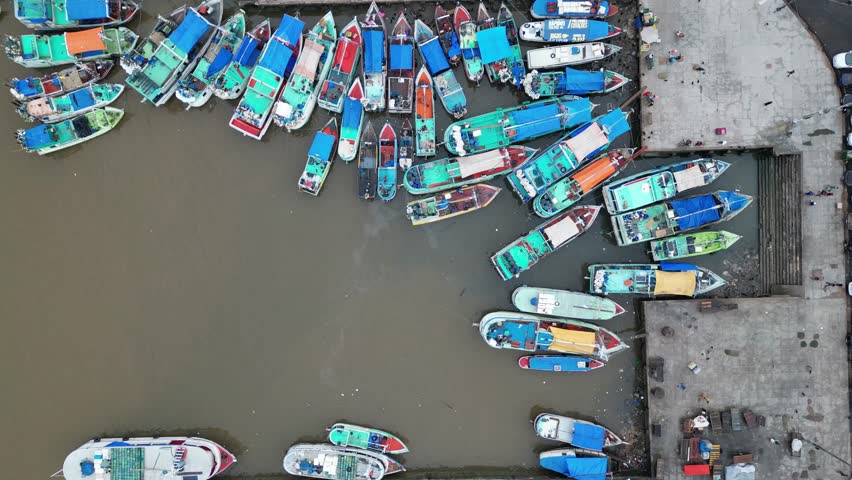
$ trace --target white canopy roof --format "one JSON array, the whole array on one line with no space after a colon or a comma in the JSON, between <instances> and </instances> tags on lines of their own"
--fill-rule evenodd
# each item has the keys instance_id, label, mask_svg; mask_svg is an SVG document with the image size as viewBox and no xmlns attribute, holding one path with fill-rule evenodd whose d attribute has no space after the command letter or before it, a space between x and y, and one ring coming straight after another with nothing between
<instances>
[{"instance_id":1,"label":"white canopy roof","mask_svg":"<svg viewBox=\"0 0 852 480\"><path fill-rule=\"evenodd\" d=\"M306 78L310 81L314 80L316 74L317 66L324 50L324 47L320 44L310 39L306 39L297 65L294 70L294 74L300 75Z\"/></svg>"},{"instance_id":2,"label":"white canopy roof","mask_svg":"<svg viewBox=\"0 0 852 480\"><path fill-rule=\"evenodd\" d=\"M565 216L561 221L547 227L543 230L549 239L554 249L566 242L570 240L574 237L579 234L579 230L573 219L569 216Z\"/></svg>"},{"instance_id":3,"label":"white canopy roof","mask_svg":"<svg viewBox=\"0 0 852 480\"><path fill-rule=\"evenodd\" d=\"M604 146L608 143L608 139L606 135L601 129L598 123L593 123L578 135L564 142L574 154L577 160L581 160L585 159L593 152L599 148Z\"/></svg>"},{"instance_id":4,"label":"white canopy roof","mask_svg":"<svg viewBox=\"0 0 852 480\"><path fill-rule=\"evenodd\" d=\"M504 157L501 149L489 151L458 159L459 170L462 178L466 178L477 174L503 166L504 162Z\"/></svg>"},{"instance_id":5,"label":"white canopy roof","mask_svg":"<svg viewBox=\"0 0 852 480\"><path fill-rule=\"evenodd\" d=\"M699 166L696 165L683 170L674 172L674 176L678 192L681 192L693 188L703 186L706 184L704 174Z\"/></svg>"}]
</instances>

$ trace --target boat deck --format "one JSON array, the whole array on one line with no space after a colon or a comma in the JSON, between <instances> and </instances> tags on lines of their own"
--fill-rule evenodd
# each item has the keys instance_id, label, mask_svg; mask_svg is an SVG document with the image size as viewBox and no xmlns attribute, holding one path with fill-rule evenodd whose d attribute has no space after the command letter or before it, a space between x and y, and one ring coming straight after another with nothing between
<instances>
[{"instance_id":1,"label":"boat deck","mask_svg":"<svg viewBox=\"0 0 852 480\"><path fill-rule=\"evenodd\" d=\"M670 172L662 172L652 176L638 179L624 185L613 191L612 195L619 208L630 208L630 206L639 206L657 202L673 197L677 194L676 184L672 175Z\"/></svg>"},{"instance_id":2,"label":"boat deck","mask_svg":"<svg viewBox=\"0 0 852 480\"><path fill-rule=\"evenodd\" d=\"M625 239L635 242L642 241L667 236L677 231L677 221L674 217L674 211L667 208L666 204L659 204L635 211L617 215L613 218L619 225Z\"/></svg>"},{"instance_id":3,"label":"boat deck","mask_svg":"<svg viewBox=\"0 0 852 480\"><path fill-rule=\"evenodd\" d=\"M281 84L281 78L271 71L265 68L257 67L249 82L248 88L241 103L255 113L260 114L268 110L273 102Z\"/></svg>"}]
</instances>

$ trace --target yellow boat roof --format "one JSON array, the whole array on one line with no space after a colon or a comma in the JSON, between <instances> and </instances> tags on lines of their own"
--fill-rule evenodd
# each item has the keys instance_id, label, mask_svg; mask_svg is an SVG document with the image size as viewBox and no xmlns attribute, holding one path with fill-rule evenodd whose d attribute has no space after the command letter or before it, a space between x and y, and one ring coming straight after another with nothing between
<instances>
[{"instance_id":1,"label":"yellow boat roof","mask_svg":"<svg viewBox=\"0 0 852 480\"><path fill-rule=\"evenodd\" d=\"M594 332L588 332L555 328L550 328L550 331L554 338L550 348L551 350L574 353L587 354L594 354L596 351L596 336Z\"/></svg>"},{"instance_id":2,"label":"yellow boat roof","mask_svg":"<svg viewBox=\"0 0 852 480\"><path fill-rule=\"evenodd\" d=\"M696 277L695 272L691 271L678 272L656 271L656 281L654 291L654 295L673 295L694 296L696 285Z\"/></svg>"}]
</instances>

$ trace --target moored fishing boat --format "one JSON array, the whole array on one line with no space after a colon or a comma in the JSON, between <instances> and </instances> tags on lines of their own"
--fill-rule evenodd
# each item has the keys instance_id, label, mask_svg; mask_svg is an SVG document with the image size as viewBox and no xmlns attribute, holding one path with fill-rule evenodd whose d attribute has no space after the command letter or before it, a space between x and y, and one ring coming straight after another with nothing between
<instances>
[{"instance_id":1,"label":"moored fishing boat","mask_svg":"<svg viewBox=\"0 0 852 480\"><path fill-rule=\"evenodd\" d=\"M213 92L219 99L236 99L242 94L254 68L271 34L271 28L269 19L265 19L248 33L238 47L231 62L221 75L217 76L213 82Z\"/></svg>"},{"instance_id":2,"label":"moored fishing boat","mask_svg":"<svg viewBox=\"0 0 852 480\"><path fill-rule=\"evenodd\" d=\"M491 261L503 280L508 280L519 275L536 264L544 257L549 255L576 238L589 229L597 217L602 207L596 206L578 206L570 209L540 225L500 250L491 257Z\"/></svg>"},{"instance_id":3,"label":"moored fishing boat","mask_svg":"<svg viewBox=\"0 0 852 480\"><path fill-rule=\"evenodd\" d=\"M621 47L601 42L590 42L565 45L560 45L528 50L527 55L527 64L530 69L544 69L583 64L604 59L620 51Z\"/></svg>"},{"instance_id":4,"label":"moored fishing boat","mask_svg":"<svg viewBox=\"0 0 852 480\"><path fill-rule=\"evenodd\" d=\"M477 36L477 26L470 14L459 2L455 9L454 14L453 23L458 36L462 59L466 75L469 80L478 84L485 72L480 52Z\"/></svg>"},{"instance_id":5,"label":"moored fishing boat","mask_svg":"<svg viewBox=\"0 0 852 480\"><path fill-rule=\"evenodd\" d=\"M607 149L614 139L630 130L630 126L625 113L620 109L616 109L587 123L572 131L544 150L526 165L510 174L508 178L509 184L522 201L527 202L543 192L561 178L567 175L584 162Z\"/></svg>"},{"instance_id":6,"label":"moored fishing boat","mask_svg":"<svg viewBox=\"0 0 852 480\"><path fill-rule=\"evenodd\" d=\"M363 34L364 50L362 71L363 71L365 95L364 100L365 111L376 112L385 110L385 90L388 62L386 32L384 21L384 14L373 0L368 10L364 20L361 24Z\"/></svg>"},{"instance_id":7,"label":"moored fishing boat","mask_svg":"<svg viewBox=\"0 0 852 480\"><path fill-rule=\"evenodd\" d=\"M514 290L512 297L512 302L517 309L524 312L566 318L572 318L584 320L605 321L625 312L624 308L617 303L609 299L585 293L534 287L522 286Z\"/></svg>"},{"instance_id":8,"label":"moored fishing boat","mask_svg":"<svg viewBox=\"0 0 852 480\"><path fill-rule=\"evenodd\" d=\"M602 69L598 71L579 71L566 66L564 71L552 72L540 72L534 70L527 74L523 81L524 90L530 98L535 99L542 97L558 96L570 94L575 95L587 95L611 92L626 85L630 80L626 77L614 71Z\"/></svg>"},{"instance_id":9,"label":"moored fishing boat","mask_svg":"<svg viewBox=\"0 0 852 480\"><path fill-rule=\"evenodd\" d=\"M415 20L414 36L421 58L431 77L439 98L446 111L455 118L462 118L466 113L466 107L467 101L465 95L452 70L443 51L438 38L426 24L419 19Z\"/></svg>"},{"instance_id":10,"label":"moored fishing boat","mask_svg":"<svg viewBox=\"0 0 852 480\"><path fill-rule=\"evenodd\" d=\"M17 131L16 136L18 144L27 152L35 152L41 155L51 153L91 140L108 132L114 128L124 115L124 111L111 107L102 107L58 123L39 125L29 129Z\"/></svg>"},{"instance_id":11,"label":"moored fishing boat","mask_svg":"<svg viewBox=\"0 0 852 480\"><path fill-rule=\"evenodd\" d=\"M535 433L542 438L566 443L576 447L596 451L620 445L625 443L620 437L610 430L594 423L573 418L549 413L541 413L533 421Z\"/></svg>"},{"instance_id":12,"label":"moored fishing boat","mask_svg":"<svg viewBox=\"0 0 852 480\"><path fill-rule=\"evenodd\" d=\"M501 3L500 7L498 11L497 24L505 28L506 37L509 44L511 53L506 60L513 79L513 83L516 88L522 88L522 82L526 74L526 69L523 54L520 47L518 30L511 12L505 3Z\"/></svg>"},{"instance_id":13,"label":"moored fishing boat","mask_svg":"<svg viewBox=\"0 0 852 480\"><path fill-rule=\"evenodd\" d=\"M407 453L409 450L403 442L395 436L389 433L378 429L343 423L336 423L328 428L328 439L333 444L342 447L353 447L377 452L385 454L400 454Z\"/></svg>"},{"instance_id":14,"label":"moored fishing boat","mask_svg":"<svg viewBox=\"0 0 852 480\"><path fill-rule=\"evenodd\" d=\"M321 189L332 167L334 148L338 138L338 130L336 118L332 117L321 130L317 132L309 149L306 166L299 180L298 184L300 191L315 195L319 195Z\"/></svg>"},{"instance_id":15,"label":"moored fishing boat","mask_svg":"<svg viewBox=\"0 0 852 480\"><path fill-rule=\"evenodd\" d=\"M398 149L397 136L390 123L386 122L379 134L379 156L378 169L377 192L378 197L385 201L389 201L393 199L396 194L397 180Z\"/></svg>"},{"instance_id":16,"label":"moored fishing boat","mask_svg":"<svg viewBox=\"0 0 852 480\"><path fill-rule=\"evenodd\" d=\"M56 123L98 108L104 107L112 103L120 96L124 89L124 85L118 84L94 84L64 95L55 97L42 97L19 104L17 111L26 121L39 121L43 123Z\"/></svg>"},{"instance_id":17,"label":"moored fishing boat","mask_svg":"<svg viewBox=\"0 0 852 480\"><path fill-rule=\"evenodd\" d=\"M161 479L194 477L198 480L206 480L223 472L237 460L233 455L216 442L196 437L146 437L126 438L103 438L91 440L69 454L63 463L62 476L67 480L106 479Z\"/></svg>"},{"instance_id":18,"label":"moored fishing boat","mask_svg":"<svg viewBox=\"0 0 852 480\"><path fill-rule=\"evenodd\" d=\"M414 49L414 41L411 27L405 16L403 11L401 11L394 25L389 41L388 102L388 113L411 113L414 101L414 83L415 69L413 53Z\"/></svg>"},{"instance_id":19,"label":"moored fishing boat","mask_svg":"<svg viewBox=\"0 0 852 480\"><path fill-rule=\"evenodd\" d=\"M575 204L586 195L597 188L604 182L620 173L642 150L635 154L635 149L616 149L608 152L589 162L572 173L551 185L534 199L533 206L535 213L541 217L548 218Z\"/></svg>"},{"instance_id":20,"label":"moored fishing boat","mask_svg":"<svg viewBox=\"0 0 852 480\"><path fill-rule=\"evenodd\" d=\"M292 69L301 47L301 33L304 25L302 21L285 14L275 32L266 44L248 82L246 91L229 122L230 126L244 135L259 140L264 136L271 122L271 114L275 103Z\"/></svg>"},{"instance_id":21,"label":"moored fishing boat","mask_svg":"<svg viewBox=\"0 0 852 480\"><path fill-rule=\"evenodd\" d=\"M157 45L151 56L140 69L133 71L126 80L127 84L142 95L144 101L149 101L155 106L160 106L166 103L174 94L179 81L190 74L209 45L222 20L223 12L222 0L205 0L197 9L189 7L184 18L171 34Z\"/></svg>"},{"instance_id":22,"label":"moored fishing boat","mask_svg":"<svg viewBox=\"0 0 852 480\"><path fill-rule=\"evenodd\" d=\"M614 215L611 219L617 243L622 246L638 243L686 232L729 220L745 209L754 199L750 196L728 191L717 191L710 194L698 195L679 200L672 200L631 211Z\"/></svg>"},{"instance_id":23,"label":"moored fishing boat","mask_svg":"<svg viewBox=\"0 0 852 480\"><path fill-rule=\"evenodd\" d=\"M364 114L362 100L364 93L360 79L357 77L350 87L345 100L342 113L340 138L337 151L340 158L347 163L355 159L358 149L365 116Z\"/></svg>"},{"instance_id":24,"label":"moored fishing boat","mask_svg":"<svg viewBox=\"0 0 852 480\"><path fill-rule=\"evenodd\" d=\"M702 187L711 183L720 176L729 168L730 164L726 162L710 158L700 158L662 166L636 174L604 186L603 191L604 202L609 213L614 214L631 210L669 199L694 188Z\"/></svg>"},{"instance_id":25,"label":"moored fishing boat","mask_svg":"<svg viewBox=\"0 0 852 480\"><path fill-rule=\"evenodd\" d=\"M77 0L13 0L15 16L24 26L37 30L61 30L83 28L118 26L130 20L141 9L139 4L131 0L99 0L95 1Z\"/></svg>"},{"instance_id":26,"label":"moored fishing boat","mask_svg":"<svg viewBox=\"0 0 852 480\"><path fill-rule=\"evenodd\" d=\"M567 319L544 319L533 315L517 312L499 311L485 315L478 325L483 340L492 348L517 350L535 352L539 351L585 355L598 360L606 361L612 355L630 347L609 330L589 323Z\"/></svg>"},{"instance_id":27,"label":"moored fishing boat","mask_svg":"<svg viewBox=\"0 0 852 480\"><path fill-rule=\"evenodd\" d=\"M290 77L280 98L273 109L272 121L277 125L286 127L290 131L301 128L309 120L318 99L319 89L329 72L337 38L337 34L332 12L327 12L307 34L303 40L302 48Z\"/></svg>"},{"instance_id":28,"label":"moored fishing boat","mask_svg":"<svg viewBox=\"0 0 852 480\"><path fill-rule=\"evenodd\" d=\"M245 13L242 9L226 20L224 24L215 31L210 44L189 75L181 79L177 85L175 95L177 99L187 105L187 109L204 105L213 94L213 84L216 78L221 75L230 64L236 50L244 38L246 29Z\"/></svg>"},{"instance_id":29,"label":"moored fishing boat","mask_svg":"<svg viewBox=\"0 0 852 480\"><path fill-rule=\"evenodd\" d=\"M549 451L540 453L540 466L544 468L561 474L571 478L586 480L606 480L612 477L608 467L609 459L605 455L598 453L581 452L580 450L567 448Z\"/></svg>"},{"instance_id":30,"label":"moored fishing boat","mask_svg":"<svg viewBox=\"0 0 852 480\"><path fill-rule=\"evenodd\" d=\"M551 19L542 21L524 23L520 29L520 36L524 41L547 43L573 43L598 41L614 37L624 31L620 28L603 21L583 19Z\"/></svg>"},{"instance_id":31,"label":"moored fishing boat","mask_svg":"<svg viewBox=\"0 0 852 480\"><path fill-rule=\"evenodd\" d=\"M361 140L358 167L358 196L363 200L372 200L376 195L377 182L378 148L378 140L375 130L372 125L372 122L368 121Z\"/></svg>"},{"instance_id":32,"label":"moored fishing boat","mask_svg":"<svg viewBox=\"0 0 852 480\"><path fill-rule=\"evenodd\" d=\"M541 371L564 372L582 372L594 370L606 365L599 360L587 357L572 355L528 355L518 358L518 366L523 369Z\"/></svg>"},{"instance_id":33,"label":"moored fishing boat","mask_svg":"<svg viewBox=\"0 0 852 480\"><path fill-rule=\"evenodd\" d=\"M426 198L410 202L406 208L406 216L414 226L430 223L450 218L477 210L488 206L501 189L483 183L457 189Z\"/></svg>"},{"instance_id":34,"label":"moored fishing boat","mask_svg":"<svg viewBox=\"0 0 852 480\"><path fill-rule=\"evenodd\" d=\"M605 18L615 15L618 11L617 6L612 4L606 0L534 0L531 7L531 13L534 18Z\"/></svg>"},{"instance_id":35,"label":"moored fishing boat","mask_svg":"<svg viewBox=\"0 0 852 480\"><path fill-rule=\"evenodd\" d=\"M404 171L412 166L414 154L415 152L413 130L410 120L408 118L404 118L401 124L399 134L399 166L402 171Z\"/></svg>"},{"instance_id":36,"label":"moored fishing boat","mask_svg":"<svg viewBox=\"0 0 852 480\"><path fill-rule=\"evenodd\" d=\"M488 48L480 49L485 70L491 83L499 82L504 83L508 82L512 77L506 58L508 55L508 39L505 35L505 32L482 33L486 31L497 28L497 22L490 14L485 6L484 2L480 1L477 11L477 23L478 27L477 42L483 45L488 45Z\"/></svg>"},{"instance_id":37,"label":"moored fishing boat","mask_svg":"<svg viewBox=\"0 0 852 480\"><path fill-rule=\"evenodd\" d=\"M357 18L353 18L340 32L335 49L330 71L327 77L322 83L317 102L320 107L335 113L341 113L346 93L355 77L363 43L362 32Z\"/></svg>"},{"instance_id":38,"label":"moored fishing boat","mask_svg":"<svg viewBox=\"0 0 852 480\"><path fill-rule=\"evenodd\" d=\"M461 52L458 35L453 26L453 22L450 16L444 8L438 3L435 9L435 20L436 32L442 47L451 66L457 67L461 59Z\"/></svg>"},{"instance_id":39,"label":"moored fishing boat","mask_svg":"<svg viewBox=\"0 0 852 480\"><path fill-rule=\"evenodd\" d=\"M714 253L728 248L741 238L740 236L726 231L701 231L653 241L650 243L651 253L654 261L662 261L673 260Z\"/></svg>"},{"instance_id":40,"label":"moored fishing boat","mask_svg":"<svg viewBox=\"0 0 852 480\"><path fill-rule=\"evenodd\" d=\"M46 97L54 97L64 95L89 85L103 79L113 66L114 62L110 60L100 60L91 62L78 63L71 67L39 77L12 78L8 83L12 96L19 101L23 101Z\"/></svg>"},{"instance_id":41,"label":"moored fishing boat","mask_svg":"<svg viewBox=\"0 0 852 480\"><path fill-rule=\"evenodd\" d=\"M186 4L175 9L166 17L158 15L154 26L150 33L143 39L137 43L134 49L121 57L120 62L121 67L127 74L131 74L144 67L147 63L152 58L158 47L177 27L185 18L188 7Z\"/></svg>"},{"instance_id":42,"label":"moored fishing boat","mask_svg":"<svg viewBox=\"0 0 852 480\"><path fill-rule=\"evenodd\" d=\"M708 292L724 285L726 281L712 271L686 263L663 263L659 264L597 264L589 266L589 272L590 292L606 295L612 293L636 294L653 296L664 295L695 296Z\"/></svg>"},{"instance_id":43,"label":"moored fishing boat","mask_svg":"<svg viewBox=\"0 0 852 480\"><path fill-rule=\"evenodd\" d=\"M403 182L406 189L410 193L415 195L432 193L475 183L487 181L500 175L504 175L523 164L535 154L536 150L528 147L518 146L510 146L464 157L438 159L411 167L405 172Z\"/></svg>"},{"instance_id":44,"label":"moored fishing boat","mask_svg":"<svg viewBox=\"0 0 852 480\"><path fill-rule=\"evenodd\" d=\"M418 74L416 80L416 90L415 95L416 99L415 116L415 134L416 156L432 156L436 154L436 134L434 104L434 89L431 76L430 76L426 66L422 66Z\"/></svg>"},{"instance_id":45,"label":"moored fishing boat","mask_svg":"<svg viewBox=\"0 0 852 480\"><path fill-rule=\"evenodd\" d=\"M526 102L521 105L498 109L494 111L453 123L444 131L444 142L447 149L452 153L460 156L485 151L515 143L530 141L541 136L571 128L589 122L592 118L591 113L595 106L586 98L559 97L533 102Z\"/></svg>"},{"instance_id":46,"label":"moored fishing boat","mask_svg":"<svg viewBox=\"0 0 852 480\"><path fill-rule=\"evenodd\" d=\"M90 61L123 55L132 50L139 37L128 28L123 27L111 28L97 27L85 30L52 34L28 34L17 37L4 35L4 43L6 55L12 61L27 68L38 68L56 66L85 61Z\"/></svg>"},{"instance_id":47,"label":"moored fishing boat","mask_svg":"<svg viewBox=\"0 0 852 480\"><path fill-rule=\"evenodd\" d=\"M380 480L385 474L388 468L387 458L382 454L355 448L340 447L328 444L296 444L289 448L283 459L283 467L288 474L330 480Z\"/></svg>"}]
</instances>

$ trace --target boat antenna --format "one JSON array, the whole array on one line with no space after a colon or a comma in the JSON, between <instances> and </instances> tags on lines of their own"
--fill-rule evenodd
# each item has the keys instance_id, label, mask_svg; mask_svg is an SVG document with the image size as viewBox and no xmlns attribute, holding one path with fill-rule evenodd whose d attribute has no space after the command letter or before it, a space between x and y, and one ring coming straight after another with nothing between
<instances>
[{"instance_id":1,"label":"boat antenna","mask_svg":"<svg viewBox=\"0 0 852 480\"><path fill-rule=\"evenodd\" d=\"M63 471L63 469L60 469L60 470L51 475L49 478L55 478L60 477L64 478Z\"/></svg>"}]
</instances>

